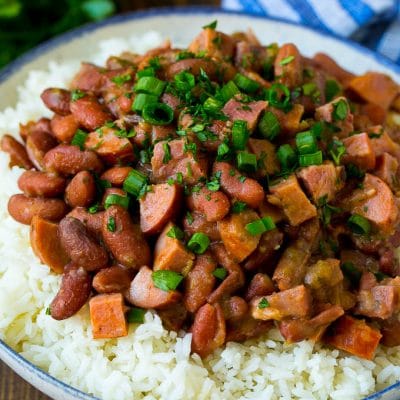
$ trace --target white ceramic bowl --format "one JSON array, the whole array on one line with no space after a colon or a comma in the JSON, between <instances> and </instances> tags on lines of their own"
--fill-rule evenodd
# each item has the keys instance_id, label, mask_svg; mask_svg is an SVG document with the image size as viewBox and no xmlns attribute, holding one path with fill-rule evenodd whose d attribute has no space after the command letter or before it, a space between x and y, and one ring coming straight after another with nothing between
<instances>
[{"instance_id":1,"label":"white ceramic bowl","mask_svg":"<svg viewBox=\"0 0 400 400\"><path fill-rule=\"evenodd\" d=\"M156 30L176 44L185 45L198 33L200 27L218 18L218 29L228 32L252 28L263 43L277 42L282 43L291 41L296 43L303 54L310 56L319 51L327 52L346 68L357 73L362 73L368 70L377 70L387 73L400 83L400 67L383 57L352 42L348 41L280 20L230 12L225 12L212 8L195 8L181 8L157 9L114 17L96 24L91 24L67 33L45 43L22 56L0 72L0 110L15 105L17 98L16 87L25 80L29 71L33 69L45 69L51 60L61 61L73 59L85 60L88 56L88 49L96 49L96 43L110 37L124 37L125 33L141 35L150 30ZM23 358L0 340L0 358L31 384L54 399L65 400L79 399L90 400L96 399L71 387L50 376ZM400 399L400 381L384 390L368 397L367 400L393 400Z\"/></svg>"}]
</instances>

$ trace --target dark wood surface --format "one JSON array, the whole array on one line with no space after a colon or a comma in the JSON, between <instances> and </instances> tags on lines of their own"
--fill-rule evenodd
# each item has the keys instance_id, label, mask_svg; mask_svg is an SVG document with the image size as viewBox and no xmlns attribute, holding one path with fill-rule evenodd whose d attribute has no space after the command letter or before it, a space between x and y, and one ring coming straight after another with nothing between
<instances>
[{"instance_id":1,"label":"dark wood surface","mask_svg":"<svg viewBox=\"0 0 400 400\"><path fill-rule=\"evenodd\" d=\"M17 375L6 365L0 361L0 400L50 400L50 398L43 394ZM201 1L181 0L119 0L120 8L125 11L134 10L141 10L152 7L196 5L207 5L218 6L221 2L218 0L205 0Z\"/></svg>"}]
</instances>

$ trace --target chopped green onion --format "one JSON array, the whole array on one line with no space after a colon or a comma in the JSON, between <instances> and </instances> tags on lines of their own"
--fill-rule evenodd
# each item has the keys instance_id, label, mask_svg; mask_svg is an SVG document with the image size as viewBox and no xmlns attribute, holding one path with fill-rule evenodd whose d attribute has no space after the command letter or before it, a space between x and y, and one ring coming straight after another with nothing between
<instances>
[{"instance_id":1,"label":"chopped green onion","mask_svg":"<svg viewBox=\"0 0 400 400\"><path fill-rule=\"evenodd\" d=\"M212 97L208 97L204 103L203 104L204 111L207 113L213 114L217 112L222 108L223 104L218 100Z\"/></svg>"},{"instance_id":2,"label":"chopped green onion","mask_svg":"<svg viewBox=\"0 0 400 400\"><path fill-rule=\"evenodd\" d=\"M132 110L135 112L140 113L144 110L143 109L147 104L156 103L158 102L157 96L147 94L143 93L140 93L135 96L134 101L132 105Z\"/></svg>"},{"instance_id":3,"label":"chopped green onion","mask_svg":"<svg viewBox=\"0 0 400 400\"><path fill-rule=\"evenodd\" d=\"M167 270L160 270L152 272L152 279L155 286L160 289L164 291L175 290L181 282L183 280L183 276L179 273L173 271Z\"/></svg>"},{"instance_id":4,"label":"chopped green onion","mask_svg":"<svg viewBox=\"0 0 400 400\"><path fill-rule=\"evenodd\" d=\"M163 164L167 164L172 158L171 156L170 147L168 143L169 142L164 142L162 145L164 153L163 160Z\"/></svg>"},{"instance_id":5,"label":"chopped green onion","mask_svg":"<svg viewBox=\"0 0 400 400\"><path fill-rule=\"evenodd\" d=\"M162 103L149 103L144 106L142 111L142 115L144 120L149 123L156 125L167 125L172 122L174 117L174 113L173 109L166 104Z\"/></svg>"},{"instance_id":6,"label":"chopped green onion","mask_svg":"<svg viewBox=\"0 0 400 400\"><path fill-rule=\"evenodd\" d=\"M346 174L347 178L351 178L360 179L364 178L365 174L365 171L361 170L360 168L353 164L347 164L346 167Z\"/></svg>"},{"instance_id":7,"label":"chopped green onion","mask_svg":"<svg viewBox=\"0 0 400 400\"><path fill-rule=\"evenodd\" d=\"M236 150L244 150L249 136L247 126L247 122L243 120L235 120L233 121L232 130L232 138L233 148Z\"/></svg>"},{"instance_id":8,"label":"chopped green onion","mask_svg":"<svg viewBox=\"0 0 400 400\"><path fill-rule=\"evenodd\" d=\"M264 296L260 301L258 305L259 310L260 309L263 309L269 307L270 305L268 301Z\"/></svg>"},{"instance_id":9,"label":"chopped green onion","mask_svg":"<svg viewBox=\"0 0 400 400\"><path fill-rule=\"evenodd\" d=\"M144 321L144 317L146 312L147 311L141 308L134 307L130 309L127 314L127 321L130 323L143 323Z\"/></svg>"},{"instance_id":10,"label":"chopped green onion","mask_svg":"<svg viewBox=\"0 0 400 400\"><path fill-rule=\"evenodd\" d=\"M348 219L347 224L348 226L354 233L362 235L367 235L370 233L371 229L371 225L369 221L364 217L358 214L354 214Z\"/></svg>"},{"instance_id":11,"label":"chopped green onion","mask_svg":"<svg viewBox=\"0 0 400 400\"><path fill-rule=\"evenodd\" d=\"M335 103L334 104L334 109L332 115L334 120L344 120L347 116L349 111L349 107L347 102L344 100L342 99Z\"/></svg>"},{"instance_id":12,"label":"chopped green onion","mask_svg":"<svg viewBox=\"0 0 400 400\"><path fill-rule=\"evenodd\" d=\"M334 139L329 147L329 153L331 156L334 162L337 166L340 165L341 158L346 152L346 148L342 142L336 139Z\"/></svg>"},{"instance_id":13,"label":"chopped green onion","mask_svg":"<svg viewBox=\"0 0 400 400\"><path fill-rule=\"evenodd\" d=\"M285 145L280 146L277 151L277 156L279 161L281 165L284 170L287 170L291 168L295 165L297 161L297 157L294 151L290 145L288 144L283 144Z\"/></svg>"},{"instance_id":14,"label":"chopped green onion","mask_svg":"<svg viewBox=\"0 0 400 400\"><path fill-rule=\"evenodd\" d=\"M251 234L249 235L255 236L259 235L265 232L276 228L276 226L271 217L264 217L262 218L249 223L245 226L245 229Z\"/></svg>"},{"instance_id":15,"label":"chopped green onion","mask_svg":"<svg viewBox=\"0 0 400 400\"><path fill-rule=\"evenodd\" d=\"M322 151L317 151L317 152L310 154L300 154L299 159L299 163L300 167L306 167L312 165L321 165L323 161L323 158Z\"/></svg>"},{"instance_id":16,"label":"chopped green onion","mask_svg":"<svg viewBox=\"0 0 400 400\"><path fill-rule=\"evenodd\" d=\"M192 52L186 51L182 51L178 53L176 57L176 61L178 61L190 58L195 58L195 54Z\"/></svg>"},{"instance_id":17,"label":"chopped green onion","mask_svg":"<svg viewBox=\"0 0 400 400\"><path fill-rule=\"evenodd\" d=\"M166 83L155 77L151 76L145 76L140 78L134 87L134 91L137 93L144 93L153 95L157 96L157 97L161 95L165 87Z\"/></svg>"},{"instance_id":18,"label":"chopped green onion","mask_svg":"<svg viewBox=\"0 0 400 400\"><path fill-rule=\"evenodd\" d=\"M310 96L315 92L317 88L316 83L312 82L309 82L302 85L302 91L305 96Z\"/></svg>"},{"instance_id":19,"label":"chopped green onion","mask_svg":"<svg viewBox=\"0 0 400 400\"><path fill-rule=\"evenodd\" d=\"M78 146L80 149L80 150L84 150L84 145L86 141L88 134L85 132L79 129L78 129L72 139L71 144L72 145Z\"/></svg>"},{"instance_id":20,"label":"chopped green onion","mask_svg":"<svg viewBox=\"0 0 400 400\"><path fill-rule=\"evenodd\" d=\"M91 214L94 214L98 212L100 206L99 203L97 203L93 205L88 208L88 212Z\"/></svg>"},{"instance_id":21,"label":"chopped green onion","mask_svg":"<svg viewBox=\"0 0 400 400\"><path fill-rule=\"evenodd\" d=\"M209 24L202 27L204 29L210 29L215 30L217 26L218 21L216 20L215 20Z\"/></svg>"},{"instance_id":22,"label":"chopped green onion","mask_svg":"<svg viewBox=\"0 0 400 400\"><path fill-rule=\"evenodd\" d=\"M189 92L195 85L195 79L194 75L189 72L185 71L182 71L174 76L175 86L179 91L185 92Z\"/></svg>"},{"instance_id":23,"label":"chopped green onion","mask_svg":"<svg viewBox=\"0 0 400 400\"><path fill-rule=\"evenodd\" d=\"M217 158L216 156L217 161L222 161L227 160L229 159L231 155L231 151L229 147L226 143L222 143L218 146L217 153Z\"/></svg>"},{"instance_id":24,"label":"chopped green onion","mask_svg":"<svg viewBox=\"0 0 400 400\"><path fill-rule=\"evenodd\" d=\"M389 276L385 274L380 271L378 271L374 273L375 276L378 282L382 281L384 279L389 277Z\"/></svg>"},{"instance_id":25,"label":"chopped green onion","mask_svg":"<svg viewBox=\"0 0 400 400\"><path fill-rule=\"evenodd\" d=\"M186 219L188 224L191 225L193 224L194 220L192 214L188 211L186 214Z\"/></svg>"},{"instance_id":26,"label":"chopped green onion","mask_svg":"<svg viewBox=\"0 0 400 400\"><path fill-rule=\"evenodd\" d=\"M237 73L234 78L234 82L237 86L238 88L242 90L246 93L252 93L256 91L260 86L260 84L244 75L239 73Z\"/></svg>"},{"instance_id":27,"label":"chopped green onion","mask_svg":"<svg viewBox=\"0 0 400 400\"><path fill-rule=\"evenodd\" d=\"M213 275L217 278L221 280L224 280L227 275L227 270L225 268L221 267L217 267L213 272Z\"/></svg>"},{"instance_id":28,"label":"chopped green onion","mask_svg":"<svg viewBox=\"0 0 400 400\"><path fill-rule=\"evenodd\" d=\"M155 76L155 68L154 68L150 66L148 67L147 67L142 70L138 71L136 75L139 79L145 77Z\"/></svg>"},{"instance_id":29,"label":"chopped green onion","mask_svg":"<svg viewBox=\"0 0 400 400\"><path fill-rule=\"evenodd\" d=\"M234 82L233 81L229 81L221 88L219 93L224 102L226 102L232 98L234 96L240 92L238 88Z\"/></svg>"},{"instance_id":30,"label":"chopped green onion","mask_svg":"<svg viewBox=\"0 0 400 400\"><path fill-rule=\"evenodd\" d=\"M129 82L132 78L130 74L125 74L127 75L118 75L112 78L111 77L111 81L115 83L117 86L121 87L124 83Z\"/></svg>"},{"instance_id":31,"label":"chopped green onion","mask_svg":"<svg viewBox=\"0 0 400 400\"><path fill-rule=\"evenodd\" d=\"M337 81L335 80L327 80L325 84L325 90L326 102L330 102L332 100L340 93L341 89L341 88Z\"/></svg>"},{"instance_id":32,"label":"chopped green onion","mask_svg":"<svg viewBox=\"0 0 400 400\"><path fill-rule=\"evenodd\" d=\"M291 55L289 56L288 56L282 59L279 63L279 65L284 66L292 62L295 58L295 56Z\"/></svg>"},{"instance_id":33,"label":"chopped green onion","mask_svg":"<svg viewBox=\"0 0 400 400\"><path fill-rule=\"evenodd\" d=\"M113 232L115 232L116 228L116 224L115 219L114 217L110 216L107 222L107 227L108 231Z\"/></svg>"},{"instance_id":34,"label":"chopped green onion","mask_svg":"<svg viewBox=\"0 0 400 400\"><path fill-rule=\"evenodd\" d=\"M285 110L288 110L290 107L290 92L288 88L284 85L279 83L274 83L267 91L267 98L269 102L273 107Z\"/></svg>"},{"instance_id":35,"label":"chopped green onion","mask_svg":"<svg viewBox=\"0 0 400 400\"><path fill-rule=\"evenodd\" d=\"M126 209L128 209L129 205L129 197L127 196L123 196L115 194L111 194L106 197L104 205L105 209L109 208L112 205L119 205Z\"/></svg>"},{"instance_id":36,"label":"chopped green onion","mask_svg":"<svg viewBox=\"0 0 400 400\"><path fill-rule=\"evenodd\" d=\"M349 262L343 262L345 263L341 264L341 268L344 274L350 281L354 286L358 286L362 274L361 271L356 268L353 263Z\"/></svg>"},{"instance_id":37,"label":"chopped green onion","mask_svg":"<svg viewBox=\"0 0 400 400\"><path fill-rule=\"evenodd\" d=\"M237 155L237 161L238 169L242 171L253 172L257 171L257 159L255 154L249 153L244 151L240 151Z\"/></svg>"},{"instance_id":38,"label":"chopped green onion","mask_svg":"<svg viewBox=\"0 0 400 400\"><path fill-rule=\"evenodd\" d=\"M243 202L237 201L232 205L231 211L233 212L231 213L240 213L246 209L247 208L247 204Z\"/></svg>"},{"instance_id":39,"label":"chopped green onion","mask_svg":"<svg viewBox=\"0 0 400 400\"><path fill-rule=\"evenodd\" d=\"M167 233L167 236L171 238L181 240L184 238L184 234L182 230L178 227L177 226L173 226Z\"/></svg>"},{"instance_id":40,"label":"chopped green onion","mask_svg":"<svg viewBox=\"0 0 400 400\"><path fill-rule=\"evenodd\" d=\"M132 170L128 175L123 184L123 190L135 196L135 197L139 197L143 190L143 189L147 184L148 179L146 175L145 175L139 171L135 170Z\"/></svg>"},{"instance_id":41,"label":"chopped green onion","mask_svg":"<svg viewBox=\"0 0 400 400\"><path fill-rule=\"evenodd\" d=\"M78 89L71 91L71 101L74 102L82 98L86 95L86 93Z\"/></svg>"},{"instance_id":42,"label":"chopped green onion","mask_svg":"<svg viewBox=\"0 0 400 400\"><path fill-rule=\"evenodd\" d=\"M214 176L213 175L210 181L206 183L206 187L211 191L218 191L220 188L220 183L221 171L217 171Z\"/></svg>"},{"instance_id":43,"label":"chopped green onion","mask_svg":"<svg viewBox=\"0 0 400 400\"><path fill-rule=\"evenodd\" d=\"M47 315L51 315L51 311L50 307L47 307L45 311L46 316Z\"/></svg>"},{"instance_id":44,"label":"chopped green onion","mask_svg":"<svg viewBox=\"0 0 400 400\"><path fill-rule=\"evenodd\" d=\"M210 240L208 236L203 233L199 232L197 232L192 236L187 244L187 247L192 251L197 254L203 254L207 249L210 243Z\"/></svg>"},{"instance_id":45,"label":"chopped green onion","mask_svg":"<svg viewBox=\"0 0 400 400\"><path fill-rule=\"evenodd\" d=\"M269 140L274 140L280 132L281 130L280 122L273 112L269 111L266 111L261 118L258 124L258 128L263 137L264 137Z\"/></svg>"},{"instance_id":46,"label":"chopped green onion","mask_svg":"<svg viewBox=\"0 0 400 400\"><path fill-rule=\"evenodd\" d=\"M304 131L306 132L301 132L297 134L295 139L296 143L297 151L298 149L299 154L308 154L315 153L318 149L317 143L315 137L311 131Z\"/></svg>"}]
</instances>

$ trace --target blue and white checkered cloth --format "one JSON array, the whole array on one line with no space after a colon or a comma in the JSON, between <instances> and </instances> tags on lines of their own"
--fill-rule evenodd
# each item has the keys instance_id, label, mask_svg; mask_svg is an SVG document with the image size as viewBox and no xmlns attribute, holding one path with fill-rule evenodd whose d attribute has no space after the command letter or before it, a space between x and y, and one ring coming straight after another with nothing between
<instances>
[{"instance_id":1,"label":"blue and white checkered cloth","mask_svg":"<svg viewBox=\"0 0 400 400\"><path fill-rule=\"evenodd\" d=\"M222 8L240 11L245 11L256 14L282 18L344 37L348 37L384 55L400 65L400 0L222 0Z\"/></svg>"}]
</instances>

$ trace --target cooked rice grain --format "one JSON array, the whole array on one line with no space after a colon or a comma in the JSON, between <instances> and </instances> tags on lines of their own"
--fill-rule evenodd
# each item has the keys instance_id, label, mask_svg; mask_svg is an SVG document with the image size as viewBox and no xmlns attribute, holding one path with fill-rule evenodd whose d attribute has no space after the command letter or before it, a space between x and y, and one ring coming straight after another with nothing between
<instances>
[{"instance_id":1,"label":"cooked rice grain","mask_svg":"<svg viewBox=\"0 0 400 400\"><path fill-rule=\"evenodd\" d=\"M62 381L105 400L158 399L168 400L191 399L263 399L359 399L400 379L400 348L379 348L374 362L363 360L308 342L286 345L277 330L272 330L265 338L244 344L230 343L203 362L197 355L190 355L190 334L180 337L163 329L160 319L148 311L143 325L130 325L129 336L115 340L92 340L87 306L72 318L59 322L46 315L45 311L58 289L60 277L49 273L49 269L38 262L29 245L29 227L18 224L7 213L8 197L18 191L16 181L22 171L17 168L8 169L8 156L0 153L0 168L2 172L0 195L0 337L29 360ZM0 134L9 133L17 136L19 123L50 114L38 97L42 90L50 86L65 87L79 67L79 61L61 65L51 61L47 71L32 71L27 80L19 89L19 102L14 109L9 108L0 113ZM99 50L91 61L103 64L108 55L128 50L142 52L162 42L160 35L149 31L144 37L114 38L99 43Z\"/></svg>"}]
</instances>

